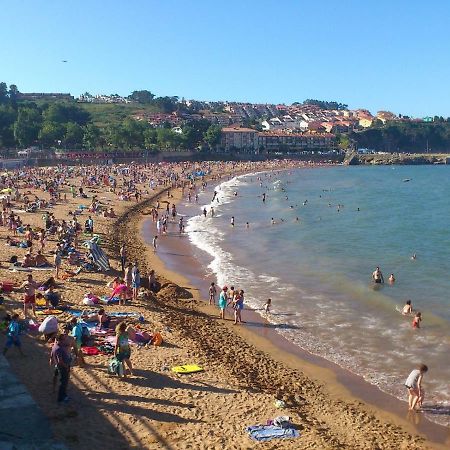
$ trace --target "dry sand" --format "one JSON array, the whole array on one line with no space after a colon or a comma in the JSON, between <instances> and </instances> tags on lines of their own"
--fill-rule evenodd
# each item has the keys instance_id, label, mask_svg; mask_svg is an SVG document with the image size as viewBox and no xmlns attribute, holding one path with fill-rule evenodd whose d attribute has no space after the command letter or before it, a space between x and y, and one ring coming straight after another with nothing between
<instances>
[{"instance_id":1,"label":"dry sand","mask_svg":"<svg viewBox=\"0 0 450 450\"><path fill-rule=\"evenodd\" d=\"M179 274L171 274L140 238L143 214L154 200L147 200L137 205L130 202L118 202L114 195L101 192L102 202L113 204L120 216L118 220L95 217L95 232L101 236L104 247L110 255L113 268L118 267L117 255L121 242L126 242L131 260L138 260L142 275L154 268L163 287L159 293L121 308L117 306L107 307L109 311L122 309L142 313L146 320L143 329L161 332L165 341L162 347L132 347L132 360L136 374L125 381L107 374L107 356L87 356L87 368L76 367L72 368L69 394L73 400L69 406L57 406L51 384L52 373L48 361L49 348L41 337L33 335L23 337L25 359L11 350L7 357L13 369L49 418L56 438L72 449L98 448L105 449L135 448L140 449L294 449L303 448L332 449L424 449L438 446L411 432L410 427L346 395L345 390L331 389L321 381L315 380L275 355L276 349L264 348L264 342L248 338L243 330L217 320L215 311L205 306L198 294ZM290 415L301 433L299 439L256 443L250 440L245 431L246 425L261 424L278 415ZM67 304L78 305L87 290L99 295L111 292L105 285L112 277L96 273L82 274L76 280L63 282L58 290ZM5 245L6 230L0 230L3 266L0 270L0 279L25 280L26 274L8 272L7 262L13 253L22 256L25 251ZM194 375L177 376L167 369L173 366L195 362L206 370ZM65 217L81 199L70 200L52 209L57 217ZM14 293L6 298L5 306L8 311L21 311L21 294ZM24 222L41 226L41 213L23 214ZM277 409L274 405L275 398L282 398L288 405L287 409ZM37 272L34 277L41 282L50 275L45 272Z\"/></svg>"}]
</instances>

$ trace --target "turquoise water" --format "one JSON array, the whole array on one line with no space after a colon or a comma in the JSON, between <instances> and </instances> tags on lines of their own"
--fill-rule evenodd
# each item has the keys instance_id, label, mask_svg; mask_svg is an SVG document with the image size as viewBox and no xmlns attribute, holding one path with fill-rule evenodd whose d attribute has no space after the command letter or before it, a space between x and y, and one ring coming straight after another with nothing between
<instances>
[{"instance_id":1,"label":"turquoise water","mask_svg":"<svg viewBox=\"0 0 450 450\"><path fill-rule=\"evenodd\" d=\"M273 298L273 309L267 319L280 325L280 333L304 349L328 359L358 374L392 395L406 399L404 380L415 365L424 361L430 369L425 378L428 409L450 406L448 382L450 378L450 280L450 166L388 166L384 167L339 167L304 169L268 174L252 174L225 182L216 188L220 202L214 202L215 217L200 215L189 219L186 230L194 244L211 255L210 276L220 284L234 285L245 290L247 304L263 313L261 308L267 298ZM412 317L404 317L395 309L402 307L406 299L411 299L415 309L421 311L424 319L420 330L411 329ZM377 264L381 269L387 282L377 290L371 282L371 275ZM211 207L211 193L200 193L199 209ZM432 415L432 419L448 425L448 415ZM397 281L392 285L387 283L389 273L394 273ZM235 216L235 227L230 226L231 216ZM261 197L264 192L267 196L264 204ZM417 259L410 259L415 252Z\"/></svg>"}]
</instances>

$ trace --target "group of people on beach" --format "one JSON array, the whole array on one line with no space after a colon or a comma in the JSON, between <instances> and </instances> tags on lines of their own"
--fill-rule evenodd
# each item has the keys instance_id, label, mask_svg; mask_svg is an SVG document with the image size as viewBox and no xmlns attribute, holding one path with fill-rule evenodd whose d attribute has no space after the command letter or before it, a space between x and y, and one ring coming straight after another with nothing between
<instances>
[{"instance_id":1,"label":"group of people on beach","mask_svg":"<svg viewBox=\"0 0 450 450\"><path fill-rule=\"evenodd\" d=\"M226 312L227 308L232 308L234 315L234 324L243 323L242 318L242 311L244 308L244 291L241 289L235 289L234 285L229 288L225 284L221 290L217 301L217 305L220 311L219 317L223 320L226 320ZM216 305L217 293L215 282L211 282L209 289L209 305Z\"/></svg>"},{"instance_id":2,"label":"group of people on beach","mask_svg":"<svg viewBox=\"0 0 450 450\"><path fill-rule=\"evenodd\" d=\"M113 320L105 311L105 307L85 313L66 322L58 320L58 314L69 312L71 307L58 291L64 291L64 281L75 279L82 270L87 276L101 269L91 251L80 246L80 240L100 242L101 237L95 234L95 215L106 218L115 217L114 208L104 203L98 194L105 190L118 200L125 201L140 200L151 191L168 187L180 187L191 180L190 176L200 168L206 173L214 166L223 167L223 163L160 163L156 164L121 166L94 166L39 168L29 168L8 172L0 176L0 188L4 194L1 199L3 210L0 216L0 230L6 229L8 233L5 238L6 245L17 253L10 260L10 270L19 274L26 272L26 279L17 285L13 282L0 282L1 291L11 299L12 308L17 310L16 292L22 292L23 320L18 312L6 314L0 325L7 335L3 353L7 355L11 347L16 347L23 355L21 334L38 326L48 342L52 342L50 362L60 379L58 402L68 401L66 393L70 370L75 359L80 366L86 362L82 352L87 329L84 323L91 321L98 323L99 329L115 335L114 355L132 371L128 338L147 339L146 332L136 331L124 322ZM107 302L117 297L120 307L128 300L135 302L140 294L143 279L149 290L156 291L158 286L155 271L151 270L143 278L137 263L129 261L126 245L122 245L119 252L121 275L114 278L109 284L112 290ZM56 206L69 204L69 198L83 202L89 199L87 206L82 205L68 212L68 217L57 217ZM37 269L54 272L44 283L34 278ZM21 215L33 214L34 226L22 221ZM96 296L88 293L83 300L99 300ZM172 217L176 217L176 207L173 203L169 212ZM80 217L87 211L88 215L82 228ZM35 220L42 210L42 226ZM64 269L68 266L75 266L76 270ZM30 309L33 320L28 321ZM21 250L25 253L21 260L20 255ZM32 252L37 247L36 257ZM34 199L31 206L30 197Z\"/></svg>"},{"instance_id":3,"label":"group of people on beach","mask_svg":"<svg viewBox=\"0 0 450 450\"><path fill-rule=\"evenodd\" d=\"M198 202L198 192L195 180L201 179L201 189L207 188L203 175L196 178L193 173L256 171L264 166L253 163L219 163L206 162L201 164L191 163L172 163L120 166L93 166L42 168L29 168L0 176L0 187L10 190L3 196L0 226L7 230L6 245L24 254L21 262L18 257L10 263L18 270L50 269L53 275L43 282L36 281L32 271L12 292L13 309L18 310L14 292L22 292L23 317L27 319L30 308L39 323L41 318L36 314L36 302L42 300L45 310L62 308L63 300L58 288L64 293L63 283L76 277L81 271L88 274L99 269L91 252L80 247L80 239L94 240L97 217L109 218L116 216L114 208L101 200L100 193L105 190L114 195L115 201L140 201L159 188L168 188L165 209L160 202L152 208L150 214L157 230L152 245L156 252L158 239L167 235L169 223L175 224L180 234L184 232L184 224L169 189L179 187L188 201ZM123 320L116 320L103 308L97 308L94 314L86 314L58 324L53 332L44 335L52 341L49 360L53 371L53 380L60 379L57 401L62 404L68 401L67 388L74 360L82 366L85 362L83 350L86 328L82 325L86 319L95 320L99 329L114 335L113 355L129 369L122 376L133 375L130 338L136 336L136 330ZM109 284L111 291L108 300L118 298L119 306L125 305L127 301L136 302L145 283L150 290L157 291L157 282L154 270L142 275L137 261L129 260L127 245L122 244L119 251L120 273ZM242 314L245 301L244 290L225 285L219 289L213 281L209 287L209 304L218 306L221 320L227 319L227 311L232 312L235 324L243 323ZM408 388L410 410L422 405L424 394L422 379L428 368L424 364L410 374L404 385ZM7 354L12 346L22 352L20 313L15 312L6 317L4 328L7 336L3 353ZM58 217L49 209L68 202L68 197L84 202L93 193L88 206L71 211L64 217ZM31 226L22 216L42 212L41 226ZM385 282L379 269L373 280L377 284ZM270 312L272 300L268 299L264 305L265 312ZM214 205L208 211L204 210L203 215L215 216ZM215 191L213 201L219 203L219 194ZM83 226L80 216L87 213ZM409 315L413 308L409 302L410 309L404 313ZM261 201L266 203L266 192ZM272 219L272 224L282 223ZM231 225L236 226L232 216ZM53 316L48 314L44 321ZM277 168L275 161L271 167ZM416 328L420 323L420 314Z\"/></svg>"}]
</instances>

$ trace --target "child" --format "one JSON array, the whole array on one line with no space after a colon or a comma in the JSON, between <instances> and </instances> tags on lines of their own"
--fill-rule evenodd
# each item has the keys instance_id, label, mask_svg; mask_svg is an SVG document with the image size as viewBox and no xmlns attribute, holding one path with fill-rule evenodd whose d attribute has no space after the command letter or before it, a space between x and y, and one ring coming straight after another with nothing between
<instances>
[{"instance_id":1,"label":"child","mask_svg":"<svg viewBox=\"0 0 450 450\"><path fill-rule=\"evenodd\" d=\"M264 306L264 309L266 313L270 313L271 301L272 301L270 297L266 302Z\"/></svg>"},{"instance_id":2,"label":"child","mask_svg":"<svg viewBox=\"0 0 450 450\"><path fill-rule=\"evenodd\" d=\"M212 282L209 289L209 305L215 304L215 299L217 292L214 281Z\"/></svg>"},{"instance_id":3,"label":"child","mask_svg":"<svg viewBox=\"0 0 450 450\"><path fill-rule=\"evenodd\" d=\"M413 328L420 328L420 323L422 319L421 312L417 312L413 320L412 325Z\"/></svg>"},{"instance_id":4,"label":"child","mask_svg":"<svg viewBox=\"0 0 450 450\"><path fill-rule=\"evenodd\" d=\"M412 307L411 300L407 300L406 303L403 308L402 313L403 315L407 315L412 313Z\"/></svg>"},{"instance_id":5,"label":"child","mask_svg":"<svg viewBox=\"0 0 450 450\"><path fill-rule=\"evenodd\" d=\"M405 386L407 387L409 394L409 410L412 411L415 409L416 405L421 406L423 402L424 396L424 391L421 386L423 375L428 371L428 367L424 364L421 364L418 368L413 370L409 375L405 382Z\"/></svg>"},{"instance_id":6,"label":"child","mask_svg":"<svg viewBox=\"0 0 450 450\"><path fill-rule=\"evenodd\" d=\"M20 330L18 320L19 316L16 312L12 317L7 330L7 340L3 351L3 355L7 355L6 354L9 348L13 345L17 347L21 355L24 356L21 347L21 342L19 336Z\"/></svg>"}]
</instances>

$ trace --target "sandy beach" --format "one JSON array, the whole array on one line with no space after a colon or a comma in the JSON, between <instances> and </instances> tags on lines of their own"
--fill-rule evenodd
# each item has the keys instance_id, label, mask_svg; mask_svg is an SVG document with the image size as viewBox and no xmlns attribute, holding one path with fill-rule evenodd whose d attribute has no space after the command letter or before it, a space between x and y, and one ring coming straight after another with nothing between
<instances>
[{"instance_id":1,"label":"sandy beach","mask_svg":"<svg viewBox=\"0 0 450 450\"><path fill-rule=\"evenodd\" d=\"M283 449L309 448L326 449L409 449L445 448L449 445L448 430L430 427L421 432L412 424L392 413L362 402L339 382L335 372L282 350L266 336L253 333L245 327L234 327L231 321L219 322L217 310L207 305L198 289L182 275L169 270L143 239L141 230L150 208L158 200L177 204L182 190L161 185L143 195L140 201L119 201L116 194L97 186L85 189L89 198L96 194L105 206L114 208L117 219L95 216L95 231L110 259L112 273L83 272L72 281L58 281L58 290L66 306L79 307L86 291L101 295L112 292L105 284L118 274L120 244L126 244L129 260L137 262L143 277L153 268L161 287L157 294L147 291L147 296L121 306L107 306L107 311L127 311L141 314L145 319L141 325L136 319L129 321L149 332L160 332L165 342L160 346L132 346L133 376L124 380L107 373L108 355L86 356L87 367L75 366L71 371L69 394L72 400L68 406L57 406L52 389L52 371L48 361L49 346L37 333L23 336L24 359L12 350L7 356L8 362L50 420L55 437L73 449L96 447L111 449L242 449L246 448ZM289 415L300 433L299 438L257 443L250 439L245 429L248 425L263 424L279 415ZM11 280L18 285L26 279L26 273L8 271L9 261L14 254L22 258L27 250L5 245L9 233L3 226L0 232L2 251L1 280ZM71 198L68 184L60 189L67 194L67 201L59 201L52 209L56 217L65 217L81 203L88 204L90 199ZM4 311L22 311L22 294L5 294ZM204 372L181 376L170 372L171 367L186 364L199 364ZM19 212L24 222L34 227L42 226L42 212L32 213ZM37 271L32 274L40 283L50 276L51 271ZM276 399L283 400L287 407L280 409L275 406ZM49 198L47 193L31 189L30 193ZM66 313L58 317L60 322L71 317ZM83 222L89 214L84 211L79 218ZM55 237L49 237L48 247L53 246ZM80 179L69 179L70 183L80 184ZM138 186L144 192L146 186L142 183ZM1 334L0 342L3 346L5 337ZM167 189L173 197L167 198Z\"/></svg>"}]
</instances>

